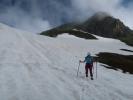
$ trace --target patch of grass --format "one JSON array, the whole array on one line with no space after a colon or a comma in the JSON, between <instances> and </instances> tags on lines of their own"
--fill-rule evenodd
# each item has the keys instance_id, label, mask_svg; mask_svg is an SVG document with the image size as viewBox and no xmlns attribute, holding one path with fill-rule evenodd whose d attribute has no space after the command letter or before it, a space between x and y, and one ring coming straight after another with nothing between
<instances>
[{"instance_id":1,"label":"patch of grass","mask_svg":"<svg viewBox=\"0 0 133 100\"><path fill-rule=\"evenodd\" d=\"M123 42L124 42L128 45L133 46L133 34L129 34L131 35L128 35L124 37L118 38Z\"/></svg>"},{"instance_id":2,"label":"patch of grass","mask_svg":"<svg viewBox=\"0 0 133 100\"><path fill-rule=\"evenodd\" d=\"M133 55L123 55L112 53L102 52L104 53L101 53L97 54L98 58L98 61L101 63L106 64L112 67L112 69L119 69L123 70L124 74L126 72L132 73L130 74L133 74Z\"/></svg>"}]
</instances>

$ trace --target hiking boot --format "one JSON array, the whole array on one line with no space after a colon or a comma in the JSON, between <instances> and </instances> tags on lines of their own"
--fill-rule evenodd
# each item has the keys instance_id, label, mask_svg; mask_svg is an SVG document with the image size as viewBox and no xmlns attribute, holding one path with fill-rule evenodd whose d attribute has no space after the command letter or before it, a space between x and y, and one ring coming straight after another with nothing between
<instances>
[{"instance_id":1,"label":"hiking boot","mask_svg":"<svg viewBox=\"0 0 133 100\"><path fill-rule=\"evenodd\" d=\"M93 80L93 77L91 77L91 80Z\"/></svg>"},{"instance_id":2,"label":"hiking boot","mask_svg":"<svg viewBox=\"0 0 133 100\"><path fill-rule=\"evenodd\" d=\"M88 77L88 75L85 76Z\"/></svg>"}]
</instances>

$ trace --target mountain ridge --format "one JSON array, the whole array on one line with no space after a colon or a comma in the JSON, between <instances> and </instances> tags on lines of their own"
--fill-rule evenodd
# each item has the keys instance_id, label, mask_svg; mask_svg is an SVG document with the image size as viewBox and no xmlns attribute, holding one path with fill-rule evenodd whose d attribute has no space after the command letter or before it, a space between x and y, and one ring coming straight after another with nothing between
<instances>
[{"instance_id":1,"label":"mountain ridge","mask_svg":"<svg viewBox=\"0 0 133 100\"><path fill-rule=\"evenodd\" d=\"M65 24L60 26L47 31L45 31L39 34L44 35L45 35L53 37L55 37L66 32L69 33L66 31L70 30L68 31L75 29L82 30L89 33L104 37L111 38L119 39L120 40L131 46L133 46L133 29L132 31L129 27L125 26L123 22L106 13L102 12L99 12L93 15L93 16L89 18L85 21L81 23L73 23L75 22ZM77 33L71 34L76 36L79 33ZM83 38L87 37L85 36L83 37L81 38ZM88 37L87 39L89 39Z\"/></svg>"},{"instance_id":2,"label":"mountain ridge","mask_svg":"<svg viewBox=\"0 0 133 100\"><path fill-rule=\"evenodd\" d=\"M89 32L93 34L99 35L104 37L115 38L120 37L118 36L122 37L120 36L126 36L126 34L130 34L133 33L133 29L132 31L129 27L125 26L123 22L118 19L117 19L110 15L102 13L100 14L101 13L97 13L94 15L83 23L84 24L79 25L82 27L79 27L85 31Z\"/></svg>"}]
</instances>

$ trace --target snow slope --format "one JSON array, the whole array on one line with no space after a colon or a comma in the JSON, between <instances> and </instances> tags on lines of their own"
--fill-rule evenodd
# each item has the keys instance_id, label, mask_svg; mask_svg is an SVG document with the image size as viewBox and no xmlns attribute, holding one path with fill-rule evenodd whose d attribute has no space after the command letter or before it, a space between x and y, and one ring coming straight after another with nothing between
<instances>
[{"instance_id":1,"label":"snow slope","mask_svg":"<svg viewBox=\"0 0 133 100\"><path fill-rule=\"evenodd\" d=\"M84 64L80 64L80 70L79 77L76 77L78 64L79 59L83 59L87 52L90 51L94 55L99 52L103 51L121 53L126 55L133 54L125 51L120 51L121 48L133 50L133 48L126 45L118 40L104 38L96 36L100 39L98 40L88 40L82 39L72 36L66 34L58 36L58 38L53 38L42 36L30 34L30 33L14 29L0 23L0 100L133 100L133 76L129 74L124 74L120 71L116 71L109 69L104 68L99 62L98 65L98 78L92 81L90 79L86 79L84 75Z\"/></svg>"}]
</instances>

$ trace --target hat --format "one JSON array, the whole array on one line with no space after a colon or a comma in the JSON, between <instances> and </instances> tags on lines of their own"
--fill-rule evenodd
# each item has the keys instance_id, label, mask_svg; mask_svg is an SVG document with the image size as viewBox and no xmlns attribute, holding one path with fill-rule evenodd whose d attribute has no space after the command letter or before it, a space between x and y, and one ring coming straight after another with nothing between
<instances>
[{"instance_id":1,"label":"hat","mask_svg":"<svg viewBox=\"0 0 133 100\"><path fill-rule=\"evenodd\" d=\"M87 56L92 54L89 52L88 51Z\"/></svg>"}]
</instances>

